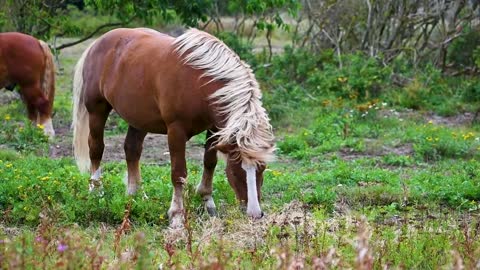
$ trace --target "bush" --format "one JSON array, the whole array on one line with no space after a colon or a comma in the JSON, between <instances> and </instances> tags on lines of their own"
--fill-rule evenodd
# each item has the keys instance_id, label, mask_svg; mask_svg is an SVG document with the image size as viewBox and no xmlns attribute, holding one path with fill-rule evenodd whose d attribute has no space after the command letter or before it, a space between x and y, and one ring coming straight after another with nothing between
<instances>
[{"instance_id":1,"label":"bush","mask_svg":"<svg viewBox=\"0 0 480 270\"><path fill-rule=\"evenodd\" d=\"M452 44L448 47L448 51L447 58L449 62L454 64L457 68L466 67L473 67L478 60L478 54L475 52L480 44L480 32L478 27L464 27L463 34L453 41Z\"/></svg>"}]
</instances>

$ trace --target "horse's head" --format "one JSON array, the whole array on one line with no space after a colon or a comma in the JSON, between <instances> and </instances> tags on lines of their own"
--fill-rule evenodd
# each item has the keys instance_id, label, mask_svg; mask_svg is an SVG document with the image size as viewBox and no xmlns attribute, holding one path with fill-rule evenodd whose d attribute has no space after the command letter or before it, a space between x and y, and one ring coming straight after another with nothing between
<instances>
[{"instance_id":1,"label":"horse's head","mask_svg":"<svg viewBox=\"0 0 480 270\"><path fill-rule=\"evenodd\" d=\"M246 165L239 156L233 149L233 147L217 147L220 151L226 155L227 162L226 173L228 181L235 193L237 198L243 206L246 206L247 215L254 218L259 218L263 216L263 213L260 208L259 202L261 198L261 188L263 184L263 174L266 167L266 163L260 163L256 165Z\"/></svg>"}]
</instances>

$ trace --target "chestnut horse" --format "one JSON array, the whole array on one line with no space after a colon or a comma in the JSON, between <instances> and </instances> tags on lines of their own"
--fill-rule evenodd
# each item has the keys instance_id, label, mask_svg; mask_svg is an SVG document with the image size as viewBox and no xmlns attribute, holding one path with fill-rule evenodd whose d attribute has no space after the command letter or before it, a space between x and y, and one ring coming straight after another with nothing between
<instances>
[{"instance_id":1,"label":"chestnut horse","mask_svg":"<svg viewBox=\"0 0 480 270\"><path fill-rule=\"evenodd\" d=\"M5 88L9 90L13 90L16 84L20 86L19 92L27 108L28 118L35 123L43 125L45 134L51 137L55 134L52 124L52 114L55 91L55 68L51 51L46 43L31 36L20 33L11 32L7 33L0 33L0 89Z\"/></svg>"},{"instance_id":2,"label":"chestnut horse","mask_svg":"<svg viewBox=\"0 0 480 270\"><path fill-rule=\"evenodd\" d=\"M215 213L215 205L212 198L212 179L217 160L217 149L227 155L227 177L239 200L247 205L247 215L256 218L263 216L259 202L265 164L274 157L274 138L267 114L261 103L261 91L253 73L249 66L221 41L207 33L194 29L189 30L177 39L151 29L141 28L137 29L115 29L103 35L86 49L77 64L74 77L74 110L73 115L74 137L74 155L80 170L91 172L90 188L100 185L100 165L104 148L103 138L105 123L111 110L115 110L129 125L124 145L126 157L128 182L127 189L128 194L135 194L141 181L139 163L143 142L147 132L167 134L169 151L171 159L171 179L174 189L168 213L172 227L181 227L183 223L183 190L187 177L185 152L186 142L193 136L207 129L207 140L205 148L203 177L196 191L202 196L207 210L211 215Z\"/></svg>"}]
</instances>

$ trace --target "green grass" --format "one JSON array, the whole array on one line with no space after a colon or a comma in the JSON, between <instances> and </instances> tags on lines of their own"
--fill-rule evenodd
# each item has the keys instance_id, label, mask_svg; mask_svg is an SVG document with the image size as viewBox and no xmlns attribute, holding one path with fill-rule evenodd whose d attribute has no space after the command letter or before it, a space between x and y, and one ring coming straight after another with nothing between
<instances>
[{"instance_id":1,"label":"green grass","mask_svg":"<svg viewBox=\"0 0 480 270\"><path fill-rule=\"evenodd\" d=\"M39 127L31 126L25 118L25 109L19 100L0 108L0 268L34 269L39 268L141 268L217 268L221 265L228 269L286 269L296 263L312 268L324 265L330 268L364 268L450 269L461 263L468 269L476 267L480 253L479 225L480 201L480 128L465 121L446 126L430 120L427 111L441 115L455 115L459 112L475 110L476 104L464 98L475 91L476 80L468 77L461 82L454 78L443 79L431 66L415 73L407 68L403 75L415 78L402 88L389 84L389 73L394 67L378 67L374 60L363 61L360 55L345 56L345 69L339 70L332 55L313 56L304 52L287 51L273 59L273 67L255 70L265 91L264 99L277 135L278 161L271 164L265 172L262 206L268 216L258 221L249 220L239 206L223 172L224 162L219 163L214 180L214 197L219 213L219 218L209 218L203 210L201 199L193 192L202 175L201 161L188 161L188 183L185 194L187 224L184 231L168 230L167 211L171 200L170 165L142 165L143 189L148 198L127 196L122 181L126 168L123 160L103 163L104 196L88 192L88 175L79 173L71 157L49 159L49 146L70 140L71 98L71 76L74 64L81 51L71 51L60 57L63 72L57 76L54 125L64 133L49 143ZM113 113L107 124L106 137L124 135L127 124ZM203 133L191 139L198 144L203 144L206 137Z\"/></svg>"}]
</instances>

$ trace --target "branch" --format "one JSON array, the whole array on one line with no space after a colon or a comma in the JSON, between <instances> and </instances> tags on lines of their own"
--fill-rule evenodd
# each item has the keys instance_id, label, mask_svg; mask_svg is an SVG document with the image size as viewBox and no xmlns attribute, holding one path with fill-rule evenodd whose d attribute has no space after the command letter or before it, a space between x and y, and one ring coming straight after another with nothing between
<instances>
[{"instance_id":1,"label":"branch","mask_svg":"<svg viewBox=\"0 0 480 270\"><path fill-rule=\"evenodd\" d=\"M130 20L126 22L107 23L96 28L93 32L86 36L76 41L60 45L60 46L54 48L55 51L61 50L65 48L73 46L83 42L89 39L99 32L101 30L108 27L122 26L129 23Z\"/></svg>"}]
</instances>

